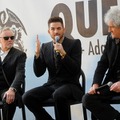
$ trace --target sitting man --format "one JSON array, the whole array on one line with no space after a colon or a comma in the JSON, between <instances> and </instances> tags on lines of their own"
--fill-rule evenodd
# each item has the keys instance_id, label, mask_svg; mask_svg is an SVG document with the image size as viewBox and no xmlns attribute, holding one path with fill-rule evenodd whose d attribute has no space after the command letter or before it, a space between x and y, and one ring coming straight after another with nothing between
<instances>
[{"instance_id":1,"label":"sitting man","mask_svg":"<svg viewBox=\"0 0 120 120\"><path fill-rule=\"evenodd\" d=\"M16 106L18 102L17 97L18 97L20 92L21 92L21 84L24 82L25 78L25 70L26 54L23 52L13 47L15 35L14 37L14 31L12 30L8 27L5 27L0 30L0 41L1 45L0 54L0 99L3 100L4 104L3 105L3 119L6 120L12 120L15 112ZM22 97L21 100L19 105L20 105L22 101Z\"/></svg>"},{"instance_id":2,"label":"sitting man","mask_svg":"<svg viewBox=\"0 0 120 120\"><path fill-rule=\"evenodd\" d=\"M69 120L68 105L68 101L71 100L81 100L83 93L81 87L79 83L79 79L81 72L81 51L82 53L81 47L81 43L79 39L75 40L74 39L70 39L64 36L65 29L64 27L62 18L58 17L53 17L48 20L48 31L52 39L52 41L45 43L42 44L42 47L40 43L37 36L37 42L35 55L34 60L34 71L36 76L38 77L42 76L45 72L47 67L49 75L47 83L39 87L33 88L33 89L26 92L23 96L23 101L29 110L34 114L36 119L39 120L53 120L53 119L45 110L42 106L42 102L43 102L49 98L53 98L55 102L55 106L59 117L58 120Z\"/></svg>"},{"instance_id":3,"label":"sitting man","mask_svg":"<svg viewBox=\"0 0 120 120\"><path fill-rule=\"evenodd\" d=\"M112 7L105 15L105 22L108 26L108 30L110 33L107 38L107 40L104 52L102 56L101 57L100 61L99 61L95 72L93 81L92 86L87 94L83 96L83 105L92 112L92 120L120 120L120 113L114 108L109 104L111 103L105 102L111 100L112 97L116 96L120 96L120 7ZM103 87L106 89L102 89L98 91L96 91L100 85L108 86L110 87ZM107 75L106 73L107 71ZM111 84L112 83L114 84Z\"/></svg>"}]
</instances>

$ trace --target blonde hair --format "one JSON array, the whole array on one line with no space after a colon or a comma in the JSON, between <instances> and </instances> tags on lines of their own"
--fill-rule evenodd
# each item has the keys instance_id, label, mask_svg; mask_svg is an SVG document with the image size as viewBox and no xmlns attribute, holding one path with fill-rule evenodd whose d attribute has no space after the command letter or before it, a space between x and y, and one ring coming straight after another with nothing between
<instances>
[{"instance_id":1,"label":"blonde hair","mask_svg":"<svg viewBox=\"0 0 120 120\"><path fill-rule=\"evenodd\" d=\"M7 26L3 27L0 29L0 34L4 31L9 30L14 33L12 34L15 34L15 31L9 27L5 27Z\"/></svg>"}]
</instances>

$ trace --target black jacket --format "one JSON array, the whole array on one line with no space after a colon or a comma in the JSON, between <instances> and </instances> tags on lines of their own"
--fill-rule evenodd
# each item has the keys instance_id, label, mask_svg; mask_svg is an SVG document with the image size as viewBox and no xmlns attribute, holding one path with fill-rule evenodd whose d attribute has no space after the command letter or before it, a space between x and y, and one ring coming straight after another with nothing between
<instances>
[{"instance_id":1,"label":"black jacket","mask_svg":"<svg viewBox=\"0 0 120 120\"><path fill-rule=\"evenodd\" d=\"M62 44L67 54L66 55L63 60L62 58L61 61L60 70L59 68L56 73L56 70L54 60L54 54L53 45L52 41L47 43L42 44L42 46L40 52L40 57L37 59L34 58L34 71L36 76L39 77L43 75L45 72L47 68L48 72L48 80L46 84L44 85L59 84L66 84L70 83L74 84L79 85L79 79L81 72L81 52L82 52L81 48L81 44L80 40L76 39L78 40L69 39L65 37Z\"/></svg>"},{"instance_id":2,"label":"black jacket","mask_svg":"<svg viewBox=\"0 0 120 120\"><path fill-rule=\"evenodd\" d=\"M3 61L2 64L3 69L7 79L11 87L14 87L18 92L20 88L22 83L24 82L25 78L25 68L26 54L23 52L13 47L14 48L11 48L9 52Z\"/></svg>"},{"instance_id":3,"label":"black jacket","mask_svg":"<svg viewBox=\"0 0 120 120\"><path fill-rule=\"evenodd\" d=\"M114 82L113 83L119 80L120 80L120 61L119 63L120 59L120 55L118 58L119 59L118 62L116 62L118 53L120 53L120 43L118 44L117 45L114 38L113 40L110 34L109 34L107 38L107 40L104 52L102 56L101 57L100 61L98 63L97 67L95 71L93 82L93 84L96 83L100 85L103 83L104 84L110 81ZM117 64L117 66L116 66L115 64ZM117 67L117 69L115 68Z\"/></svg>"}]
</instances>

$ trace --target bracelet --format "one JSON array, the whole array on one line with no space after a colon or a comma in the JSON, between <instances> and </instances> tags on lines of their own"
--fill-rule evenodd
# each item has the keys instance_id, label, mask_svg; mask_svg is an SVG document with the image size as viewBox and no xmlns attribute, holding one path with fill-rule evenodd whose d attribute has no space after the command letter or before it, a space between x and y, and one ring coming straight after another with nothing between
<instances>
[{"instance_id":1,"label":"bracelet","mask_svg":"<svg viewBox=\"0 0 120 120\"><path fill-rule=\"evenodd\" d=\"M66 52L63 54L61 54L62 59L66 56Z\"/></svg>"}]
</instances>

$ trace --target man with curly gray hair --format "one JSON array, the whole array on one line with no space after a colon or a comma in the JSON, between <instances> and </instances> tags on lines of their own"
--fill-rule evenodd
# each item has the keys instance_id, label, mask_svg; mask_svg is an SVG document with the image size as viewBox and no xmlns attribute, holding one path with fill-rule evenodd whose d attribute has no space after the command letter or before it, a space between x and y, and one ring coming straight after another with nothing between
<instances>
[{"instance_id":1,"label":"man with curly gray hair","mask_svg":"<svg viewBox=\"0 0 120 120\"><path fill-rule=\"evenodd\" d=\"M99 61L96 69L95 72L93 79L92 87L90 89L87 94L84 95L82 100L85 107L92 112L92 120L120 120L120 114L114 107L110 105L109 101L114 97L116 96L120 96L120 7L112 7L105 15L104 19L106 24L108 25L108 31L109 33L107 37L107 40L104 52Z\"/></svg>"}]
</instances>

